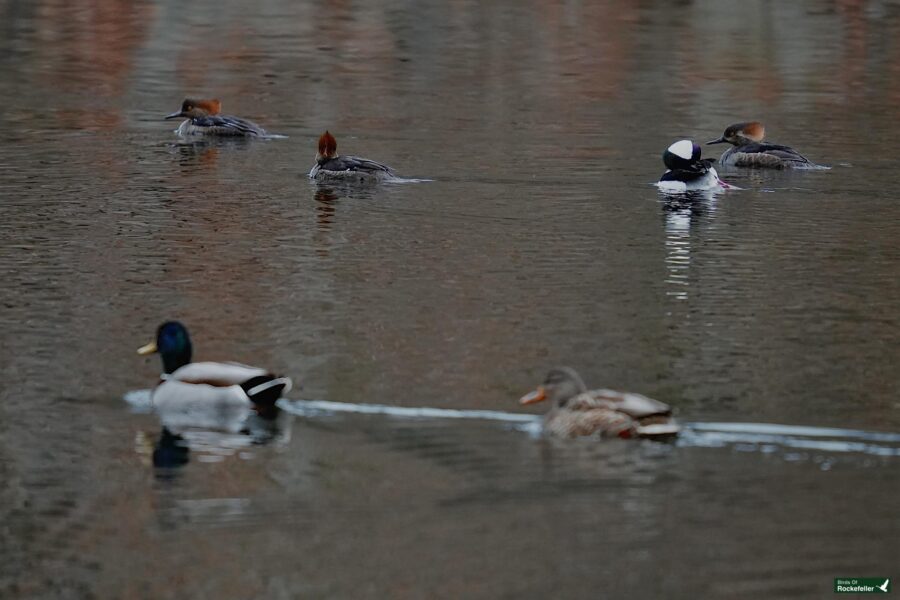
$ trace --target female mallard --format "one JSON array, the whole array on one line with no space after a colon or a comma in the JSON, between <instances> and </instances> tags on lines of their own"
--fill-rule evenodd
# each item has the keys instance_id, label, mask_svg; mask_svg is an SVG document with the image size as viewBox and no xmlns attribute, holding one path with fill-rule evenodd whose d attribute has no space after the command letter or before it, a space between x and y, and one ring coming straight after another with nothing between
<instances>
[{"instance_id":1,"label":"female mallard","mask_svg":"<svg viewBox=\"0 0 900 600\"><path fill-rule=\"evenodd\" d=\"M259 412L270 412L283 392L290 390L292 381L286 377L278 377L264 369L231 362L191 362L192 345L186 328L176 320L163 323L158 329L156 341L139 348L138 354L145 355L157 352L161 355L164 372L159 383L152 393L152 401L158 413L168 415L182 415L178 422L188 422L191 415L208 415L214 413L225 421L230 421L229 417L242 417L250 407Z\"/></svg>"},{"instance_id":2,"label":"female mallard","mask_svg":"<svg viewBox=\"0 0 900 600\"><path fill-rule=\"evenodd\" d=\"M666 404L638 394L620 392L606 389L589 390L575 370L567 367L560 367L550 371L542 384L537 389L522 397L519 403L526 405L549 399L554 404L544 419L544 431L563 437L571 437L598 434L605 436L625 438L641 437L656 438L676 436L681 429L671 415L671 408Z\"/></svg>"}]
</instances>

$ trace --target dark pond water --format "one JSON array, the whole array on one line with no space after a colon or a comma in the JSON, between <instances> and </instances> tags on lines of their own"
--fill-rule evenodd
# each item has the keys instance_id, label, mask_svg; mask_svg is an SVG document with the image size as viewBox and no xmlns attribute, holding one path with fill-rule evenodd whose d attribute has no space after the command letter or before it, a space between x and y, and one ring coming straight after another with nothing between
<instances>
[{"instance_id":1,"label":"dark pond water","mask_svg":"<svg viewBox=\"0 0 900 600\"><path fill-rule=\"evenodd\" d=\"M15 598L770 598L831 598L834 577L898 576L900 467L897 438L853 432L900 432L900 221L896 140L900 138L900 6L884 2L291 2L0 1L0 329L0 596ZM175 317L189 324L198 357L262 364L303 382L289 397L344 403L351 411L314 410L297 401L258 437L194 431L187 465L161 472L149 464L160 423L123 397L153 385L160 365L134 353L162 320ZM556 364L572 364L592 384L641 392L674 405L690 430L676 445L542 439L521 421L412 416L404 407L522 413L514 401ZM772 140L793 145L829 172L720 172L743 189L687 202L665 199L651 185L662 172L661 151L676 138L713 139L732 121L762 119ZM266 142L178 142L164 117L187 95L218 96L229 111L290 137ZM319 132L335 132L342 151L387 162L403 175L433 182L372 187L321 187L306 180ZM754 430L746 422L847 430ZM363 415L353 406L375 403L399 410Z\"/></svg>"}]
</instances>

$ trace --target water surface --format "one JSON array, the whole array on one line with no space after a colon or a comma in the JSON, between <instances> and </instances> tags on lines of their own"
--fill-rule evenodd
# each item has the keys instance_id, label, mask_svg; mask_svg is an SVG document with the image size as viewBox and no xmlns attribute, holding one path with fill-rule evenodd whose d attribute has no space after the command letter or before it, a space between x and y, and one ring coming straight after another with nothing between
<instances>
[{"instance_id":1,"label":"water surface","mask_svg":"<svg viewBox=\"0 0 900 600\"><path fill-rule=\"evenodd\" d=\"M894 108L900 93L900 11L889 3L600 2L250 3L0 2L0 190L0 326L0 596L32 598L313 597L820 598L831 594L834 576L897 576L899 463L896 455L746 442L670 445L549 441L502 422L354 414L283 415L269 438L193 432L187 465L160 471L149 464L160 426L154 415L133 411L123 395L152 385L160 365L133 354L163 319L178 317L191 328L197 357L260 363L303 382L290 397L397 407L521 412L514 402L556 364L572 364L594 385L634 390L672 404L686 423L761 423L899 433L900 259ZM732 121L762 119L773 141L793 145L829 172L720 172L742 190L688 201L661 197L652 185L662 172L661 151L678 138L713 139ZM219 96L226 110L290 137L266 142L179 142L163 119L188 95ZM319 134L328 127L343 151L373 158L425 183L371 187L319 186L306 180Z\"/></svg>"}]
</instances>

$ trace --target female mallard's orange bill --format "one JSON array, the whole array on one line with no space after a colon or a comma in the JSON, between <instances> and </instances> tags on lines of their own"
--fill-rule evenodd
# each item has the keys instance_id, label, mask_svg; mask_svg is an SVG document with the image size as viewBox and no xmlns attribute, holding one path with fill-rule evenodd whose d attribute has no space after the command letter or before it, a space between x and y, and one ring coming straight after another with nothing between
<instances>
[{"instance_id":1,"label":"female mallard's orange bill","mask_svg":"<svg viewBox=\"0 0 900 600\"><path fill-rule=\"evenodd\" d=\"M538 387L538 388L519 399L520 404L525 405L540 402L546 399L546 393L543 387Z\"/></svg>"},{"instance_id":2,"label":"female mallard's orange bill","mask_svg":"<svg viewBox=\"0 0 900 600\"><path fill-rule=\"evenodd\" d=\"M138 355L146 355L158 352L158 350L156 342L150 342L137 350Z\"/></svg>"}]
</instances>

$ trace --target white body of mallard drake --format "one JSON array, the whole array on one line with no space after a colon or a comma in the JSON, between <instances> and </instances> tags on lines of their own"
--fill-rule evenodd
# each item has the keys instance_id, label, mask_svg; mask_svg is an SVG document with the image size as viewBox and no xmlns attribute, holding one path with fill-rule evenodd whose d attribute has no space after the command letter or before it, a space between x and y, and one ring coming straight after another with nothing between
<instances>
[{"instance_id":1,"label":"white body of mallard drake","mask_svg":"<svg viewBox=\"0 0 900 600\"><path fill-rule=\"evenodd\" d=\"M162 374L160 383L152 392L151 401L163 425L175 431L190 427L217 429L233 432L240 430L249 415L253 412L255 405L251 397L266 388L284 385L284 393L290 389L291 383L289 378L275 378L246 390L240 385L254 378L271 375L264 369L237 363L200 362L187 364L170 374Z\"/></svg>"},{"instance_id":2,"label":"white body of mallard drake","mask_svg":"<svg viewBox=\"0 0 900 600\"><path fill-rule=\"evenodd\" d=\"M161 353L165 372L160 377L160 382L152 392L151 401L164 426L177 430L186 427L203 427L237 431L251 410L262 411L273 410L275 402L282 393L291 389L291 380L286 377L278 377L264 369L233 362L190 362L192 349L187 331L179 322L168 322L159 327L156 343L150 343L138 350L139 354Z\"/></svg>"}]
</instances>

